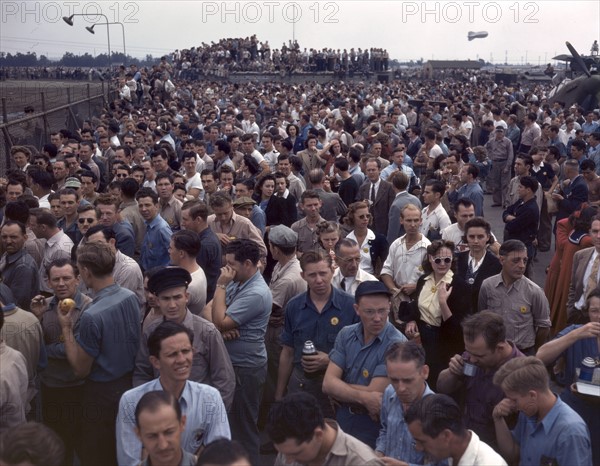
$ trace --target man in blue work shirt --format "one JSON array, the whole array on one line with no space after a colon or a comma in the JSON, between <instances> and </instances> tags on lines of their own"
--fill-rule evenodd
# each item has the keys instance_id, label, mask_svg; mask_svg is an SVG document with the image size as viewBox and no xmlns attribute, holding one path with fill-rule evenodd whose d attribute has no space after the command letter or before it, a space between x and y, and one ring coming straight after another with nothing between
<instances>
[{"instance_id":1,"label":"man in blue work shirt","mask_svg":"<svg viewBox=\"0 0 600 466\"><path fill-rule=\"evenodd\" d=\"M498 452L511 464L529 465L536 464L570 464L584 466L592 466L591 442L589 430L582 418L549 389L549 375L544 364L539 358L531 357L515 358L505 363L494 375L494 383L502 389L506 396L494 409L493 416L498 444ZM514 429L509 431L505 418L514 411L519 411L518 421Z\"/></svg>"},{"instance_id":2,"label":"man in blue work shirt","mask_svg":"<svg viewBox=\"0 0 600 466\"><path fill-rule=\"evenodd\" d=\"M147 228L142 245L140 261L143 270L148 270L154 267L165 266L169 264L170 257L168 252L172 231L169 225L160 215L159 199L157 194L151 188L142 188L137 192L136 197L140 213L146 224Z\"/></svg>"},{"instance_id":3,"label":"man in blue work shirt","mask_svg":"<svg viewBox=\"0 0 600 466\"><path fill-rule=\"evenodd\" d=\"M390 292L382 282L367 281L360 284L356 291L354 308L360 319L359 323L343 328L337 336L333 350L329 354L330 362L323 381L323 392L341 404L336 411L336 419L342 429L374 449L379 432L379 416L381 409L383 392L390 383L385 364L385 353L389 345L397 341L402 342L407 338L388 321L390 309Z\"/></svg>"},{"instance_id":4,"label":"man in blue work shirt","mask_svg":"<svg viewBox=\"0 0 600 466\"><path fill-rule=\"evenodd\" d=\"M308 290L290 300L285 309L285 321L281 341L283 346L279 362L278 377L275 397L278 401L285 395L286 389L289 394L303 391L311 393L319 402L326 417L334 417L329 399L322 391L323 377L329 363L329 355L338 334L342 328L358 322L358 317L353 310L354 298L350 295L332 286L333 270L331 256L318 251L308 251L301 256L300 263L303 278L307 283ZM302 354L304 343L308 340L312 341L318 354L308 356Z\"/></svg>"},{"instance_id":5,"label":"man in blue work shirt","mask_svg":"<svg viewBox=\"0 0 600 466\"><path fill-rule=\"evenodd\" d=\"M134 293L115 284L112 275L116 255L109 245L101 243L86 243L77 250L77 262L81 277L85 285L93 290L95 298L79 319L78 333L74 336L72 315L75 311L75 305L65 313L59 304L58 319L61 327L67 359L76 377L86 379L82 396L83 417L81 431L80 459L82 466L116 464L116 439L115 426L119 400L122 394L133 386L131 378L140 341L140 318L139 301Z\"/></svg>"}]
</instances>

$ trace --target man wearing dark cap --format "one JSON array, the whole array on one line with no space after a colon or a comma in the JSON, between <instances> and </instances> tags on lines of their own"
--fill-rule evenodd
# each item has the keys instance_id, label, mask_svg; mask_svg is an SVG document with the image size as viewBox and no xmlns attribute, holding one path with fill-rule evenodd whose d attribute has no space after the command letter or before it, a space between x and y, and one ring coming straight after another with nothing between
<instances>
[{"instance_id":1,"label":"man wearing dark cap","mask_svg":"<svg viewBox=\"0 0 600 466\"><path fill-rule=\"evenodd\" d=\"M513 161L513 148L511 140L505 137L504 128L498 126L495 131L494 136L485 145L489 157L492 162L492 168L488 178L493 197L493 207L502 206L504 205L511 173L511 169Z\"/></svg>"},{"instance_id":2,"label":"man wearing dark cap","mask_svg":"<svg viewBox=\"0 0 600 466\"><path fill-rule=\"evenodd\" d=\"M220 392L226 407L230 408L234 396L235 378L231 362L220 333L212 323L201 317L191 313L187 306L189 299L188 287L192 280L190 273L181 267L168 267L159 271L152 276L148 282L149 291L157 297L157 304L163 317L154 321L144 330L140 347L137 355L133 378L133 385L137 386L156 378L159 374L152 366L149 359L148 337L162 322L171 321L184 326L197 336L193 342L193 365L189 378L193 381L213 386Z\"/></svg>"},{"instance_id":3,"label":"man wearing dark cap","mask_svg":"<svg viewBox=\"0 0 600 466\"><path fill-rule=\"evenodd\" d=\"M333 350L329 354L330 361L323 382L323 391L339 403L336 413L336 418L341 428L346 432L374 448L379 431L378 417L381 409L383 393L390 382L386 371L385 354L388 346L395 341L404 342L407 338L388 321L390 309L390 292L382 282L367 281L360 284L356 290L354 308L360 319L359 323L345 327L338 333Z\"/></svg>"}]
</instances>

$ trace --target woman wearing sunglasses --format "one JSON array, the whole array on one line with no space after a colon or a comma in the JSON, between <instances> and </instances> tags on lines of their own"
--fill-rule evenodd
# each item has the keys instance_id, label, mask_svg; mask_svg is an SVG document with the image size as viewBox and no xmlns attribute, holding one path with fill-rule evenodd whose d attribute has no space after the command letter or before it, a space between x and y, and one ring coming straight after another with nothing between
<instances>
[{"instance_id":1,"label":"woman wearing sunglasses","mask_svg":"<svg viewBox=\"0 0 600 466\"><path fill-rule=\"evenodd\" d=\"M452 269L454 245L451 241L435 240L427 247L427 255L422 264L424 274L419 278L414 296L415 300L411 303L409 316L405 332L408 338L413 338L419 334L426 353L426 361L430 369L428 383L435 388L439 373L448 366L448 361L452 355L463 352L464 346L461 326L461 322L464 317L472 312L470 295L467 285L463 279L454 274Z\"/></svg>"}]
</instances>

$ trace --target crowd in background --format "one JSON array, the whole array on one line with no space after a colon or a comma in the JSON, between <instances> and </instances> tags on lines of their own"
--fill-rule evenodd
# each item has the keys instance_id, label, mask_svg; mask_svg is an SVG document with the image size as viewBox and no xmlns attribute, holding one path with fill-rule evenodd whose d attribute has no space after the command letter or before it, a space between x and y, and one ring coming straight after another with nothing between
<instances>
[{"instance_id":1,"label":"crowd in background","mask_svg":"<svg viewBox=\"0 0 600 466\"><path fill-rule=\"evenodd\" d=\"M0 183L2 215L2 377L3 403L0 431L13 432L28 419L41 421L59 434L71 462L75 454L84 464L155 464L163 453L151 440L159 414L178 432L171 464L195 464L195 456L221 437L240 442L251 465L263 464L267 453L280 452L275 464L324 462L338 441L347 446L340 464L450 464L486 464L554 462L588 464L597 459L598 403L571 388L584 357L598 358L600 293L597 289L600 245L600 133L598 112L548 101L548 86L506 86L487 79L461 80L282 84L273 82L234 84L195 80L201 68L266 71L284 67L322 71L355 66L377 71L388 69L386 51L301 51L297 43L272 50L254 37L228 40L179 52L148 69L122 66L111 80L120 97L77 131L54 131L44 146L12 146L12 166ZM545 290L529 278L536 253L555 246ZM492 233L488 217L502 216L505 231ZM550 391L549 373L565 388L558 398ZM273 444L260 444L259 431L265 427ZM484 211L484 195L493 196L492 212ZM292 411L314 413L290 422ZM542 430L527 420L533 417L546 425Z\"/></svg>"}]
</instances>

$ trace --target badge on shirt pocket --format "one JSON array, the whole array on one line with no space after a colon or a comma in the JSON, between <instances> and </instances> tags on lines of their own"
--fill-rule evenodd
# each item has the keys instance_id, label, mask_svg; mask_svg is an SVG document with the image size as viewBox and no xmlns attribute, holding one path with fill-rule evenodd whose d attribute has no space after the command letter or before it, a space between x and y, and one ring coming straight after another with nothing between
<instances>
[{"instance_id":1,"label":"badge on shirt pocket","mask_svg":"<svg viewBox=\"0 0 600 466\"><path fill-rule=\"evenodd\" d=\"M363 369L362 374L362 375L365 379L369 377L369 371L367 369Z\"/></svg>"},{"instance_id":2,"label":"badge on shirt pocket","mask_svg":"<svg viewBox=\"0 0 600 466\"><path fill-rule=\"evenodd\" d=\"M335 326L339 324L339 318L334 316L334 317L331 318L330 322L332 326Z\"/></svg>"},{"instance_id":3,"label":"badge on shirt pocket","mask_svg":"<svg viewBox=\"0 0 600 466\"><path fill-rule=\"evenodd\" d=\"M528 310L526 306L521 306L520 308L520 312L521 314L525 314L529 311Z\"/></svg>"}]
</instances>

